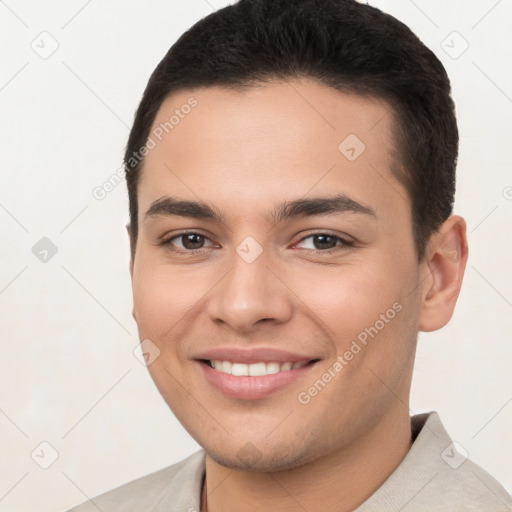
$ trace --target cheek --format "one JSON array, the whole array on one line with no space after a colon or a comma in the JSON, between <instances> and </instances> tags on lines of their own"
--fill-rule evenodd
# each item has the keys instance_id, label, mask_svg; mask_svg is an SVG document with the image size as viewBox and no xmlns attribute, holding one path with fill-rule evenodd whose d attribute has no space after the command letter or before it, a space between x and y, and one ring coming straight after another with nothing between
<instances>
[{"instance_id":1,"label":"cheek","mask_svg":"<svg viewBox=\"0 0 512 512\"><path fill-rule=\"evenodd\" d=\"M297 295L326 329L328 333L336 342L338 352L345 349L347 345L362 332L376 323L381 326L380 314L384 314L386 318L396 316L392 305L401 300L401 283L384 270L382 266L373 266L368 264L360 265L350 265L335 267L327 271L326 267L307 272L307 276L295 275L293 288L297 291Z\"/></svg>"},{"instance_id":2,"label":"cheek","mask_svg":"<svg viewBox=\"0 0 512 512\"><path fill-rule=\"evenodd\" d=\"M154 266L142 263L135 271L133 282L133 297L135 314L141 336L158 339L168 332L185 315L187 310L198 298L198 290L193 284L193 280L188 279L184 274L177 269L170 266Z\"/></svg>"}]
</instances>

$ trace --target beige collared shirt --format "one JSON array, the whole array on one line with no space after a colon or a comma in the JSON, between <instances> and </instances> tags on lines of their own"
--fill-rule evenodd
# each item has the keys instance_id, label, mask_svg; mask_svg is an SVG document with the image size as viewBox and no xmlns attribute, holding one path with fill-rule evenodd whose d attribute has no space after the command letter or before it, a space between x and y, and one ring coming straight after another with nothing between
<instances>
[{"instance_id":1,"label":"beige collared shirt","mask_svg":"<svg viewBox=\"0 0 512 512\"><path fill-rule=\"evenodd\" d=\"M411 416L413 443L405 458L377 491L353 512L471 512L475 511L496 512L512 512L512 498L499 483L485 471L465 456L463 448L453 443L443 426L437 411ZM84 503L69 512L132 512L200 512L200 502L202 486L205 474L205 450L200 450L178 463L128 483Z\"/></svg>"}]
</instances>

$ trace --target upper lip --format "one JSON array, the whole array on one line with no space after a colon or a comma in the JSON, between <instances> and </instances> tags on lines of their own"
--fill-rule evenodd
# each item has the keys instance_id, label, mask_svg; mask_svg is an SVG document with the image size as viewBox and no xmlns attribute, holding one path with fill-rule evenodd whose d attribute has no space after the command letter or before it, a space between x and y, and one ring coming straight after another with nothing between
<instances>
[{"instance_id":1,"label":"upper lip","mask_svg":"<svg viewBox=\"0 0 512 512\"><path fill-rule=\"evenodd\" d=\"M256 347L244 349L229 347L219 347L202 352L193 358L197 360L206 360L213 361L218 360L249 364L260 362L293 362L311 361L319 358L312 357L291 352L268 347Z\"/></svg>"}]
</instances>

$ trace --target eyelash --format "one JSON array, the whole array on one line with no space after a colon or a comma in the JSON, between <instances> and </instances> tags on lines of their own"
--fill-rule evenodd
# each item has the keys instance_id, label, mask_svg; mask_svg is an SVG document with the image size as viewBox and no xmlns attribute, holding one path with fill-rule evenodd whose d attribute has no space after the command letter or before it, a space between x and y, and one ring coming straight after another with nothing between
<instances>
[{"instance_id":1,"label":"eyelash","mask_svg":"<svg viewBox=\"0 0 512 512\"><path fill-rule=\"evenodd\" d=\"M311 237L323 235L333 238L341 242L341 244L332 248L323 250L313 249L305 249L309 252L320 254L331 253L340 249L353 247L355 244L354 242L329 232L318 232L314 233L311 233L300 239L297 243L298 244ZM195 231L190 231L188 232L180 232L164 239L157 244L160 246L164 246L169 250L176 253L182 253L195 254L205 249L206 248L193 249L189 250L176 248L171 244L172 240L192 234L198 235L208 240L210 239L207 236Z\"/></svg>"}]
</instances>

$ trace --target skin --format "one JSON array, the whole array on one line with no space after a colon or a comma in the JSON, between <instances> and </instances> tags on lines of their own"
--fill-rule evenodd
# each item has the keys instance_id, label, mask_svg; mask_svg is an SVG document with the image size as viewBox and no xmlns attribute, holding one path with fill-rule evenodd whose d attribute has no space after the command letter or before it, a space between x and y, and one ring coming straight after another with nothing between
<instances>
[{"instance_id":1,"label":"skin","mask_svg":"<svg viewBox=\"0 0 512 512\"><path fill-rule=\"evenodd\" d=\"M411 446L409 395L418 331L436 331L450 320L460 289L467 257L466 225L462 217L452 215L430 239L425 259L418 265L413 238L409 197L392 173L393 121L389 106L384 101L348 95L309 80L271 83L239 93L215 87L184 91L167 98L159 110L154 126L165 121L193 95L199 103L146 157L138 190L139 212L136 256L130 262L134 304L133 311L141 340L148 338L160 349L160 355L148 368L161 394L184 427L206 451L206 478L207 510L211 512L252 511L296 511L353 510L373 494L400 463ZM320 359L313 371L261 400L244 400L228 397L207 382L194 358L200 351L223 345L234 347L276 347ZM329 196L340 193L374 209L377 217L349 212L289 219L277 224L265 218L283 200ZM307 405L296 398L327 371L364 329L371 326L396 302L403 308ZM166 195L208 203L223 213L226 223L172 216L143 217L152 202ZM187 239L174 238L171 245L159 246L157 240L191 229L206 237L198 254L187 254ZM352 163L337 148L351 132L366 145L365 151ZM249 265L235 249L249 235L262 247L263 253ZM351 248L332 238L330 245L320 245L312 235L325 233L354 241ZM258 454L250 461L237 454L250 441Z\"/></svg>"}]
</instances>

